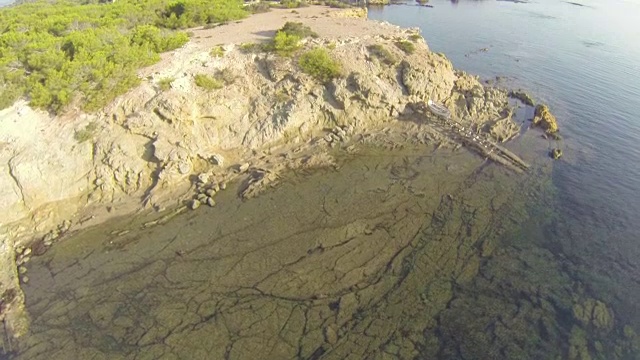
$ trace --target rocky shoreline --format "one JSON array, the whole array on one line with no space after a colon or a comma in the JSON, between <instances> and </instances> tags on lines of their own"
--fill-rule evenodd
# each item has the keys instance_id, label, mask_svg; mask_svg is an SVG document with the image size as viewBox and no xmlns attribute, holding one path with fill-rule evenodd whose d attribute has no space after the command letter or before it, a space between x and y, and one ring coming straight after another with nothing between
<instances>
[{"instance_id":1,"label":"rocky shoreline","mask_svg":"<svg viewBox=\"0 0 640 360\"><path fill-rule=\"evenodd\" d=\"M72 110L57 117L35 110L22 101L0 112L0 159L5 169L0 176L1 266L2 314L7 338L21 336L29 326L19 282L28 282L26 264L31 256L41 254L71 231L98 224L112 217L143 211L176 211L205 204L215 206L215 194L231 182L242 182L240 197L249 198L278 183L278 174L287 170L331 166L335 163L329 153L335 147L351 150L356 143L396 146L405 140L439 147L460 148L462 143L441 130L439 120L420 110L420 105L430 98L443 103L451 110L459 126L498 143L517 137L522 128L512 120L512 105L505 90L485 87L474 77L454 69L444 55L433 53L415 30L339 15L341 10L313 7L256 15L242 22L211 29L194 30L192 41L180 49L165 55L161 63L141 71L142 84L94 115ZM324 84L299 70L295 57L283 57L272 53L247 51L245 39L229 39L226 34L242 31L253 34L273 32L287 21L300 21L321 35L304 41L303 49L324 48L343 66L343 76ZM221 90L207 91L193 84L197 74L212 74L223 71L231 79ZM412 43L412 52L407 51L406 43ZM213 46L222 51L213 55ZM161 86L169 80L169 88Z\"/></svg>"}]
</instances>

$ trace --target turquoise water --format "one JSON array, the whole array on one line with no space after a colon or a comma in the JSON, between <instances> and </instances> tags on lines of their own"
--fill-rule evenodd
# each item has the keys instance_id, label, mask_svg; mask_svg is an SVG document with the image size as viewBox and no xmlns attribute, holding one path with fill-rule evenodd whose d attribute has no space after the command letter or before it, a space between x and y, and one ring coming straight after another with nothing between
<instances>
[{"instance_id":1,"label":"turquoise water","mask_svg":"<svg viewBox=\"0 0 640 360\"><path fill-rule=\"evenodd\" d=\"M566 256L562 261L575 279L593 294L617 303L617 315L627 319L632 324L640 324L640 231L640 115L640 1L579 1L583 6L552 0L543 0L527 3L516 3L501 1L455 1L431 0L433 8L419 7L411 3L369 9L369 18L404 26L419 27L432 50L445 53L456 67L488 79L500 77L499 84L509 87L526 89L537 99L550 105L559 120L565 157L554 165L553 182L558 190L556 210L560 214L537 239L558 256ZM476 50L488 47L486 52Z\"/></svg>"}]
</instances>

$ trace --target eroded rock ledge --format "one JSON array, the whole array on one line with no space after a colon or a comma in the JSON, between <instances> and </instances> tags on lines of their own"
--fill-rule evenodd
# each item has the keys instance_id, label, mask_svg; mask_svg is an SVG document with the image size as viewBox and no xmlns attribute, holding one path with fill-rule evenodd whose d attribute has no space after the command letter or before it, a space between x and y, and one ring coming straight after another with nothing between
<instances>
[{"instance_id":1,"label":"eroded rock ledge","mask_svg":"<svg viewBox=\"0 0 640 360\"><path fill-rule=\"evenodd\" d=\"M344 66L344 76L323 85L298 69L295 58L283 58L272 54L243 52L239 44L225 43L227 28L196 30L194 40L181 49L166 55L162 62L141 72L143 83L95 115L74 111L55 117L32 109L23 101L0 113L0 193L0 217L4 233L3 252L8 263L16 260L13 249L34 236L54 229L38 245L46 248L62 233L55 227L69 220L75 226L94 223L110 216L134 211L142 206L162 209L188 199L175 194L185 194L199 173L206 172L216 181L229 181L248 176L242 165L276 171L309 163L290 155L310 149L328 149L334 139L325 129L349 127L352 139L365 141L367 132L396 127L402 131L428 135L435 146L450 143L450 139L429 130L423 114L415 113L415 105L430 99L445 103L462 125L502 142L518 135L519 127L511 120L506 91L482 87L477 78L455 70L445 56L431 52L414 30L358 19L314 15L311 10L302 10L295 20L305 22L321 34L320 38L306 41L305 48L324 47ZM196 86L193 78L198 74L212 74L223 70L233 79L222 90L206 91ZM280 21L264 25L259 14L236 26L256 29L251 22L268 27L257 31L274 31L291 15L283 10ZM384 46L396 60L390 65L373 56L368 49L372 45ZM13 270L2 286L19 289L15 264L2 264ZM400 40L415 43L415 51L408 55L396 45ZM222 44L223 57L211 56L211 38ZM171 78L170 89L162 90L160 84ZM397 123L398 118L413 121L411 126ZM21 294L12 298L19 302Z\"/></svg>"}]
</instances>

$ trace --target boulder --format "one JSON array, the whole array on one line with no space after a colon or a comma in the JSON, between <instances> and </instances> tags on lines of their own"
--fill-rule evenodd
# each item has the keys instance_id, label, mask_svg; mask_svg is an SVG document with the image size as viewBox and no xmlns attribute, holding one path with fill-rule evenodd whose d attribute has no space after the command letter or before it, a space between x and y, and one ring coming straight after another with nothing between
<instances>
[{"instance_id":1,"label":"boulder","mask_svg":"<svg viewBox=\"0 0 640 360\"><path fill-rule=\"evenodd\" d=\"M559 130L556 118L551 113L547 105L540 104L536 106L534 117L532 121L534 126L540 127L548 133L555 133Z\"/></svg>"}]
</instances>

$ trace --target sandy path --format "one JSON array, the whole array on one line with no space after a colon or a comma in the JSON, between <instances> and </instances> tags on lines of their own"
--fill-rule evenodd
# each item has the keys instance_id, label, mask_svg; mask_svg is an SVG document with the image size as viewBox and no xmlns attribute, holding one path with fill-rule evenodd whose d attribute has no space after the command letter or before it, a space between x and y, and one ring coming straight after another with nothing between
<instances>
[{"instance_id":1,"label":"sandy path","mask_svg":"<svg viewBox=\"0 0 640 360\"><path fill-rule=\"evenodd\" d=\"M201 29L192 30L195 34L192 41L200 46L207 47L228 43L254 42L268 39L274 36L276 30L280 28L288 21L301 22L308 25L322 37L335 38L341 38L355 36L389 34L389 29L398 27L362 18L337 18L336 15L344 10L320 6L312 6L293 10L287 9L275 9L267 13L253 15L246 19L211 29Z\"/></svg>"}]
</instances>

